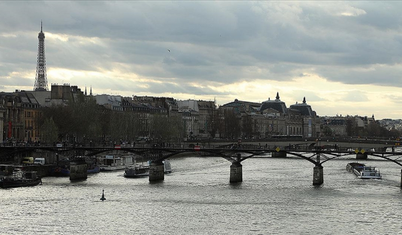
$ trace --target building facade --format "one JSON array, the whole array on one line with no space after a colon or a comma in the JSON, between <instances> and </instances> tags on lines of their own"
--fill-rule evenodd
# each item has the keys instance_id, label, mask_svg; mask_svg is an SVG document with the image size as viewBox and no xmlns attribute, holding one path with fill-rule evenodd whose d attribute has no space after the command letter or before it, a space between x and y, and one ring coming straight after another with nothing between
<instances>
[{"instance_id":1,"label":"building facade","mask_svg":"<svg viewBox=\"0 0 402 235\"><path fill-rule=\"evenodd\" d=\"M3 130L2 134L3 142L32 142L39 141L40 137L38 121L41 115L40 106L36 99L31 93L24 91L16 91L11 93L0 93L0 103L2 104L3 116L3 121L2 126Z\"/></svg>"},{"instance_id":2,"label":"building facade","mask_svg":"<svg viewBox=\"0 0 402 235\"><path fill-rule=\"evenodd\" d=\"M220 107L220 109L232 110L239 120L239 125L241 126L239 138L252 139L276 138L288 136L289 137L294 136L306 138L312 137L316 137L320 135L320 122L319 118L304 98L302 103L296 103L288 108L284 102L281 100L278 92L274 100L269 99L261 103L256 103L236 100ZM228 137L221 131L221 137L226 138ZM222 120L226 119L222 116L224 112L219 112Z\"/></svg>"}]
</instances>

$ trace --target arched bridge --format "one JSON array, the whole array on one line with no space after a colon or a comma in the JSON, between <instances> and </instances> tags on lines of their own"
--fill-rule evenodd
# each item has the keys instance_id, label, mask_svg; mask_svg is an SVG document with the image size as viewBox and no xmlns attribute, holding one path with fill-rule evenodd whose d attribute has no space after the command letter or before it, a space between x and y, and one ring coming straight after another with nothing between
<instances>
[{"instance_id":1,"label":"arched bridge","mask_svg":"<svg viewBox=\"0 0 402 235\"><path fill-rule=\"evenodd\" d=\"M230 183L243 182L242 162L250 158L264 154L272 155L270 157L281 157L294 156L308 161L313 164L313 185L321 185L324 181L324 175L323 164L328 161L346 156L355 155L357 159L365 159L373 157L387 160L401 166L401 188L402 186L402 152L395 151L395 146L391 146L383 145L379 146L351 147L353 146L340 147L342 144L334 144L318 145L315 142L309 143L304 142L299 144L287 144L262 145L232 144L207 147L197 145L191 148L175 147L164 148L160 147L129 147L114 146L108 147L78 146L68 146L64 147L50 146L0 146L0 159L4 160L13 155L40 150L62 154L74 152L80 155L93 156L103 153L113 151L121 151L130 152L141 156L145 156L151 159L150 172L149 180L152 182L164 180L163 164L163 160L185 153L194 153L206 157L215 157L219 156L231 162L230 171Z\"/></svg>"}]
</instances>

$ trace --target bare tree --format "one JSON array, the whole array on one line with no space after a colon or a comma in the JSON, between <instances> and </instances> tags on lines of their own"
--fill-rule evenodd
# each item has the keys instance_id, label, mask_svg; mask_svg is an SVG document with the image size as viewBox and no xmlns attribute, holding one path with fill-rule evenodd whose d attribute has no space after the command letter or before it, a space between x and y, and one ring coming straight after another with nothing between
<instances>
[{"instance_id":1,"label":"bare tree","mask_svg":"<svg viewBox=\"0 0 402 235\"><path fill-rule=\"evenodd\" d=\"M43 143L50 143L57 142L58 140L58 129L55 123L52 118L48 118L50 119L45 119L43 124L40 129L40 135L42 144Z\"/></svg>"}]
</instances>

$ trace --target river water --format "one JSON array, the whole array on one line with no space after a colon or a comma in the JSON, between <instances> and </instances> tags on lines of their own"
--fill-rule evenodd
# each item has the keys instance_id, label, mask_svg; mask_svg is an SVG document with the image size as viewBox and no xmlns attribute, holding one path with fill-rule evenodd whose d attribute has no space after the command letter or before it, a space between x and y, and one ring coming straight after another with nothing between
<instances>
[{"instance_id":1,"label":"river water","mask_svg":"<svg viewBox=\"0 0 402 235\"><path fill-rule=\"evenodd\" d=\"M324 164L324 184L319 187L312 186L313 165L305 160L294 158L279 159L267 158L251 158L243 161L243 182L235 185L229 184L230 162L222 158L185 157L170 160L174 172L166 176L162 183L149 183L148 178L128 179L123 177L123 171L100 173L90 176L86 181L70 183L68 178L43 177L43 185L24 188L0 189L0 213L1 217L0 234L350 234L396 234L402 231L401 215L402 209L402 195L400 186L401 170L399 166L392 162L380 160L367 160L362 162L379 168L383 176L383 180L361 180L345 170L346 164L354 158L331 160ZM103 189L105 193L106 201L99 200Z\"/></svg>"}]
</instances>

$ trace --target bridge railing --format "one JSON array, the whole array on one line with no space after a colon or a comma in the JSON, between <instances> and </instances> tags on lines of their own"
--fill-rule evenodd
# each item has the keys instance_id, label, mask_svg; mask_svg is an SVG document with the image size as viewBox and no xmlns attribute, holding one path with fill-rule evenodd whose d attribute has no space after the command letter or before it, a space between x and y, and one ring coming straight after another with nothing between
<instances>
[{"instance_id":1,"label":"bridge railing","mask_svg":"<svg viewBox=\"0 0 402 235\"><path fill-rule=\"evenodd\" d=\"M181 143L154 144L152 143L122 144L121 145L109 144L96 145L91 143L85 144L78 144L46 145L38 143L31 144L29 143L22 144L22 143L17 144L9 143L1 143L0 147L11 147L22 148L26 147L31 148L56 148L60 150L67 150L73 148L101 148L120 149L124 150L126 148L156 148L161 149L165 148L172 149L189 149L193 148L204 149L233 149L256 150L268 150L272 151L274 150L278 151L282 150L295 151L330 151L355 152L390 152L388 153L399 152L401 149L396 146L371 146L368 143L365 147L362 143L357 143L354 147L351 143L347 146L343 146L336 144L319 145L312 143L287 144L286 142L280 143L276 142L270 143L216 143L213 142L209 143L196 143L196 144L185 142Z\"/></svg>"}]
</instances>

